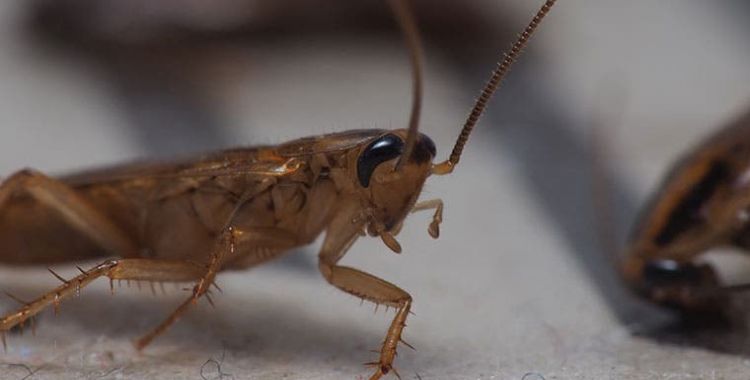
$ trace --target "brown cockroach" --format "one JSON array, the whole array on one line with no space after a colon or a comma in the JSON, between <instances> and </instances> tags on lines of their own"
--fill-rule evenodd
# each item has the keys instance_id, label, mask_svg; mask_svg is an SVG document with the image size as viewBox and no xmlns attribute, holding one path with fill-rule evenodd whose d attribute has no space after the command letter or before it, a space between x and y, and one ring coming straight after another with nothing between
<instances>
[{"instance_id":1,"label":"brown cockroach","mask_svg":"<svg viewBox=\"0 0 750 380\"><path fill-rule=\"evenodd\" d=\"M412 302L411 296L399 287L360 270L336 264L359 237L367 234L379 238L397 254L401 249L396 237L408 213L421 210L435 210L428 234L437 238L444 204L439 199L417 202L425 180L431 175L447 175L455 169L470 134L496 88L555 1L547 0L495 69L466 122L447 161L432 164L437 152L431 138L418 132L421 97L421 54L417 29L409 10L402 0L390 0L406 39L414 73L413 106L408 130L357 130L299 139L276 146L251 147L223 151L180 163L128 165L54 178L33 170L22 170L7 178L0 187L0 262L8 264L48 264L115 256L69 280L57 276L64 284L0 318L0 332L22 324L47 307L56 305L98 278L155 282L195 282L191 296L159 325L134 343L140 350L172 324L203 296L211 303L208 291L219 271L253 267L294 248L312 243L323 231L326 235L319 254L319 269L327 281L339 289L373 303L396 308L396 314L388 330L371 379L377 379L390 372Z\"/></svg>"},{"instance_id":2,"label":"brown cockroach","mask_svg":"<svg viewBox=\"0 0 750 380\"><path fill-rule=\"evenodd\" d=\"M643 211L621 263L621 270L628 284L639 294L654 302L691 314L722 314L727 305L729 292L746 289L747 285L723 285L711 264L698 261L708 249L723 246L731 246L746 250L750 247L750 148L750 114L747 114L712 135L686 154L674 165L647 207Z\"/></svg>"}]
</instances>

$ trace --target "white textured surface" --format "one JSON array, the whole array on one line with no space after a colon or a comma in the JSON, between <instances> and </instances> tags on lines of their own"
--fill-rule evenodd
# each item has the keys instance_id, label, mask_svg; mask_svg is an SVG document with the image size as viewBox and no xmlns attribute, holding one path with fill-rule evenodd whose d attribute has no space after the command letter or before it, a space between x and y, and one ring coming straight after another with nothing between
<instances>
[{"instance_id":1,"label":"white textured surface","mask_svg":"<svg viewBox=\"0 0 750 380\"><path fill-rule=\"evenodd\" d=\"M447 208L440 240L432 241L426 233L428 215L413 215L399 238L405 253L395 256L378 242L367 238L357 243L343 261L394 282L411 293L416 302L404 336L418 351L402 349L396 364L404 379L746 379L750 370L750 340L744 330L684 336L670 331L632 336L630 330L648 331L666 316L638 311L635 318L624 317L631 301L592 255L607 255L595 251L593 226L586 195L561 193L546 199L558 189L589 189L586 183L570 185L586 175L585 155L568 144L571 140L586 148L586 132L602 103L597 97L603 86L623 90L626 101L621 105L602 104L618 115L614 133L622 184L635 189L639 201L679 151L747 106L750 96L750 54L739 14L711 6L720 2L680 1L599 2L561 1L541 29L532 49L535 59L521 60L519 69L472 140L456 174L429 180L424 197L443 197ZM123 289L111 298L105 280L85 290L81 298L64 303L57 318L46 312L35 334L9 337L9 351L0 357L0 379L21 379L28 374L22 364L35 371L33 379L94 379L189 378L221 379L213 360L223 359L221 370L237 379L359 379L368 374L359 363L371 360L393 313L377 312L327 285L315 270L314 249L293 253L302 257L219 277L224 292L214 309L202 303L141 355L134 352L129 342L156 324L174 308L185 293L168 287L168 295L155 297L147 290ZM248 70L230 66L229 93L222 91L220 111L234 141L244 144L280 142L288 138L352 128L401 126L407 118L409 76L401 47L388 40L310 38L298 43L281 42L231 52ZM128 135L128 125L103 73L56 55L35 51L24 44L15 16L22 2L4 2L0 7L0 174L28 166L52 172L142 156L146 152ZM429 49L423 132L435 137L440 158L446 153L488 68L478 62L467 68L479 72L457 72ZM42 268L25 270L1 269L0 287L29 299L56 284ZM551 117L564 138L558 141L547 122ZM526 0L516 7L527 14L533 7Z\"/></svg>"}]
</instances>

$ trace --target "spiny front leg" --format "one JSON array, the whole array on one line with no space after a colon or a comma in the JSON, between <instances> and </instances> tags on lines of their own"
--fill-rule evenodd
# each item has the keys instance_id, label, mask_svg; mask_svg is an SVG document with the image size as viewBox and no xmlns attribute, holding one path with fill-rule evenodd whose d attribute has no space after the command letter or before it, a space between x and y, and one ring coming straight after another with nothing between
<instances>
[{"instance_id":1,"label":"spiny front leg","mask_svg":"<svg viewBox=\"0 0 750 380\"><path fill-rule=\"evenodd\" d=\"M353 268L328 264L321 262L319 266L322 273L329 283L346 292L356 296L373 302L379 305L384 305L396 308L397 312L388 330L380 352L379 362L369 363L377 366L375 372L369 380L375 380L392 371L399 376L393 366L393 361L396 355L398 343L402 341L401 336L412 302L412 298L408 293L391 283L369 274Z\"/></svg>"}]
</instances>

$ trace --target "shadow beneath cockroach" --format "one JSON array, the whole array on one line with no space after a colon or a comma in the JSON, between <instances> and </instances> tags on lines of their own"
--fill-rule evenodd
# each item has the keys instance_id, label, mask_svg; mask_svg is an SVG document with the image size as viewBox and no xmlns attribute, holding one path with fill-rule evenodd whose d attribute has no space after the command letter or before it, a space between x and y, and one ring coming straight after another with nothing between
<instances>
[{"instance_id":1,"label":"shadow beneath cockroach","mask_svg":"<svg viewBox=\"0 0 750 380\"><path fill-rule=\"evenodd\" d=\"M716 352L741 356L750 358L750 327L747 317L750 313L750 300L746 297L735 297L729 307L714 314L704 315L685 315L673 314L672 318L658 325L644 326L631 329L633 336L653 340L661 344L683 347L698 347Z\"/></svg>"},{"instance_id":2,"label":"shadow beneath cockroach","mask_svg":"<svg viewBox=\"0 0 750 380\"><path fill-rule=\"evenodd\" d=\"M273 265L283 270L290 270L306 276L316 276L318 273L318 265L316 256L307 254L308 252L314 250L310 248L304 248L300 252L296 252L281 256L281 257L274 261Z\"/></svg>"}]
</instances>

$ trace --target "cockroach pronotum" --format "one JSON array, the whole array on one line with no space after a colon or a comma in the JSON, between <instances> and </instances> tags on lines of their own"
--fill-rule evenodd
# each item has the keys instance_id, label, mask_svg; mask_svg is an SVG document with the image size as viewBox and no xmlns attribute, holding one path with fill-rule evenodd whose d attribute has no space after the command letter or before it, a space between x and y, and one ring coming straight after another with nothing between
<instances>
[{"instance_id":1,"label":"cockroach pronotum","mask_svg":"<svg viewBox=\"0 0 750 380\"><path fill-rule=\"evenodd\" d=\"M742 249L750 249L750 114L746 114L711 136L685 155L675 164L648 206L643 211L621 263L621 270L628 284L639 294L656 303L690 314L722 314L726 308L730 291L746 289L746 285L723 285L712 265L696 261L709 249L722 246L732 246Z\"/></svg>"},{"instance_id":2,"label":"cockroach pronotum","mask_svg":"<svg viewBox=\"0 0 750 380\"><path fill-rule=\"evenodd\" d=\"M68 280L56 275L64 284L0 318L0 332L22 324L47 307L56 305L98 278L155 282L195 282L191 296L158 326L135 342L137 349L143 349L202 297L211 302L209 291L218 272L227 269L251 268L292 249L312 242L324 231L326 235L319 254L319 269L327 281L343 291L376 304L396 308L396 314L388 330L371 379L377 379L394 370L393 363L413 298L399 287L360 270L337 264L360 235L379 237L395 253L402 251L396 237L408 213L421 210L435 210L428 232L437 239L444 204L438 199L416 202L429 175L445 175L454 171L470 134L497 87L555 0L547 0L495 69L477 101L446 161L432 164L437 152L431 138L418 132L422 88L421 49L416 25L403 0L390 0L409 48L413 74L413 100L409 128L394 130L356 130L294 140L277 146L250 147L223 151L192 160L177 163L128 165L54 178L33 170L22 170L5 179L0 188L0 262L7 264L48 264L114 256Z\"/></svg>"}]
</instances>

